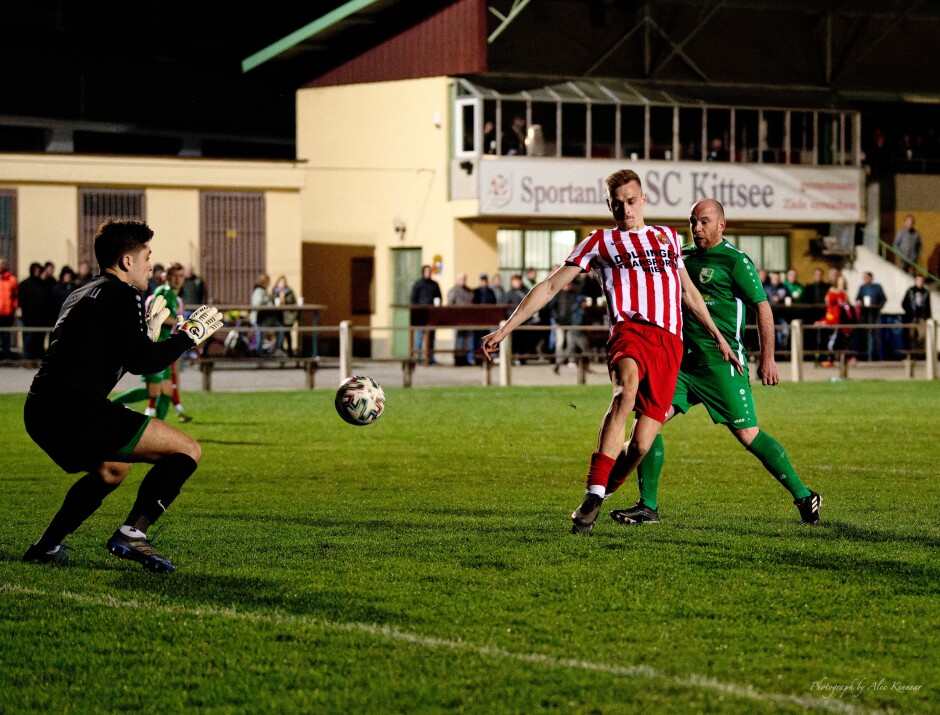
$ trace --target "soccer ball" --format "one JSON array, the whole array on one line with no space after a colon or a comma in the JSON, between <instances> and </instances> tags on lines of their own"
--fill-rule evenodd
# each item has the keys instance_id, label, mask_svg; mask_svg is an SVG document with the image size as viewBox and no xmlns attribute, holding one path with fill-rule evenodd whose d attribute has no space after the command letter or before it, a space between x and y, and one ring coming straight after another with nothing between
<instances>
[{"instance_id":1,"label":"soccer ball","mask_svg":"<svg viewBox=\"0 0 940 715\"><path fill-rule=\"evenodd\" d=\"M385 405L385 395L381 386L371 377L359 375L354 375L347 378L342 382L337 390L334 403L338 413L346 423L358 426L364 426L374 423L383 412Z\"/></svg>"}]
</instances>

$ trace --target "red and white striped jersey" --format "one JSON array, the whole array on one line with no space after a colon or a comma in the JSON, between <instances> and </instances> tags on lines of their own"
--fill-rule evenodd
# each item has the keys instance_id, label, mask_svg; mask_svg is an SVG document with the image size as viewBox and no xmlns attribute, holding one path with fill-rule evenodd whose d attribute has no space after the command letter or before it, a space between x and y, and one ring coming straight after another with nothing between
<instances>
[{"instance_id":1,"label":"red and white striped jersey","mask_svg":"<svg viewBox=\"0 0 940 715\"><path fill-rule=\"evenodd\" d=\"M596 229L575 248L565 262L594 273L604 290L611 327L620 322L640 317L682 338L682 317L681 304L682 290L679 269L684 267L678 234L672 228L660 226L647 226L639 231L621 231L617 229Z\"/></svg>"}]
</instances>

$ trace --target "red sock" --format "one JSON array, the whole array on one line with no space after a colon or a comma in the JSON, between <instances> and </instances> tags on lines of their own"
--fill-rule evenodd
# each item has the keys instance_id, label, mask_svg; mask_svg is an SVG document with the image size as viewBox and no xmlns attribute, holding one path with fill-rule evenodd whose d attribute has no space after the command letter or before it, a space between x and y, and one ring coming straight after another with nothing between
<instances>
[{"instance_id":1,"label":"red sock","mask_svg":"<svg viewBox=\"0 0 940 715\"><path fill-rule=\"evenodd\" d=\"M156 405L156 397L150 397L148 403L148 408L153 409L155 409Z\"/></svg>"},{"instance_id":2,"label":"red sock","mask_svg":"<svg viewBox=\"0 0 940 715\"><path fill-rule=\"evenodd\" d=\"M178 406L180 403L180 398L178 384L179 381L177 363L174 362L171 367L172 385L173 386L172 393L172 402L174 406Z\"/></svg>"},{"instance_id":3,"label":"red sock","mask_svg":"<svg viewBox=\"0 0 940 715\"><path fill-rule=\"evenodd\" d=\"M626 456L622 451L620 457L616 462L609 475L606 491L608 496L612 494L619 489L626 480L630 473L626 471Z\"/></svg>"},{"instance_id":4,"label":"red sock","mask_svg":"<svg viewBox=\"0 0 940 715\"><path fill-rule=\"evenodd\" d=\"M588 489L592 486L601 486L606 487L610 473L615 463L614 459L600 452L593 452L591 456L590 466L587 475L586 482Z\"/></svg>"}]
</instances>

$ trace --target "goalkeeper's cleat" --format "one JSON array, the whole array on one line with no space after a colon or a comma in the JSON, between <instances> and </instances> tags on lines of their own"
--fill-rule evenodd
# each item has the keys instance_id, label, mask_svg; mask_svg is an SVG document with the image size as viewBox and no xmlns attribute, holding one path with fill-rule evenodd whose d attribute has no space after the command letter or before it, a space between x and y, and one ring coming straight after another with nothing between
<instances>
[{"instance_id":1,"label":"goalkeeper's cleat","mask_svg":"<svg viewBox=\"0 0 940 715\"><path fill-rule=\"evenodd\" d=\"M36 563L52 563L60 565L64 565L70 561L70 547L63 543L55 545L51 550L41 546L37 543L30 546L22 557L23 562Z\"/></svg>"},{"instance_id":2,"label":"goalkeeper's cleat","mask_svg":"<svg viewBox=\"0 0 940 715\"><path fill-rule=\"evenodd\" d=\"M193 418L184 412L178 412L177 415L178 421L182 423L186 423L192 421Z\"/></svg>"},{"instance_id":3,"label":"goalkeeper's cleat","mask_svg":"<svg viewBox=\"0 0 940 715\"><path fill-rule=\"evenodd\" d=\"M817 492L810 491L809 495L801 499L793 500L800 513L801 521L803 525L819 525L820 521L819 512L822 502L821 496Z\"/></svg>"},{"instance_id":4,"label":"goalkeeper's cleat","mask_svg":"<svg viewBox=\"0 0 940 715\"><path fill-rule=\"evenodd\" d=\"M159 573L172 573L175 569L172 563L154 550L149 540L145 537L136 538L125 535L118 529L107 542L108 551L119 558L132 560L141 564L145 569Z\"/></svg>"},{"instance_id":5,"label":"goalkeeper's cleat","mask_svg":"<svg viewBox=\"0 0 940 715\"><path fill-rule=\"evenodd\" d=\"M604 501L603 497L593 493L587 493L582 503L571 515L572 525L571 534L590 534L594 527L600 508Z\"/></svg>"},{"instance_id":6,"label":"goalkeeper's cleat","mask_svg":"<svg viewBox=\"0 0 940 715\"><path fill-rule=\"evenodd\" d=\"M634 506L628 509L611 511L610 515L613 520L624 525L638 525L644 523L659 523L659 519L658 510L649 508L640 499Z\"/></svg>"}]
</instances>

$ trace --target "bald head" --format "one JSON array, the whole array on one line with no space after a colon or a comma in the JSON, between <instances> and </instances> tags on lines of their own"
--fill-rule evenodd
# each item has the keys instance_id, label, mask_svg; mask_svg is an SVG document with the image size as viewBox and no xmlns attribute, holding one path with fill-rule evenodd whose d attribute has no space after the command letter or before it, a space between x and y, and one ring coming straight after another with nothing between
<instances>
[{"instance_id":1,"label":"bald head","mask_svg":"<svg viewBox=\"0 0 940 715\"><path fill-rule=\"evenodd\" d=\"M722 205L715 199L703 199L694 204L690 212L690 228L696 248L700 251L704 251L719 245L723 239L723 232L726 224Z\"/></svg>"}]
</instances>

